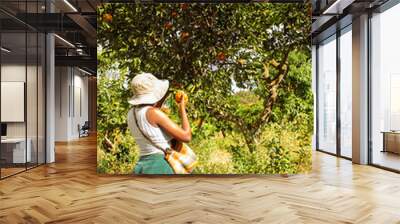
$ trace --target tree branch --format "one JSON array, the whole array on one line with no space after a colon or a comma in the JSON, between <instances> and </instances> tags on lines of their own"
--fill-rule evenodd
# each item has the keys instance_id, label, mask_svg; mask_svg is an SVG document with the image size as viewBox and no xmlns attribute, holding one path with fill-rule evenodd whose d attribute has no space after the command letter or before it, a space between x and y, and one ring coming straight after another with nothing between
<instances>
[{"instance_id":1,"label":"tree branch","mask_svg":"<svg viewBox=\"0 0 400 224\"><path fill-rule=\"evenodd\" d=\"M208 110L215 118L231 122L239 127L243 127L245 124L243 120L239 117L229 113L225 112L225 113L218 110L214 110L213 108L208 108Z\"/></svg>"},{"instance_id":2,"label":"tree branch","mask_svg":"<svg viewBox=\"0 0 400 224\"><path fill-rule=\"evenodd\" d=\"M284 57L281 63L277 63L274 59L270 64L278 70L278 74L274 79L270 80L270 81L267 88L269 90L270 94L268 98L264 102L264 108L259 117L253 125L253 128L255 137L257 137L262 129L262 124L267 123L271 117L273 108L277 100L278 92L278 90L282 81L286 76L287 75L289 70L288 63L288 58L290 51L286 51L288 52L285 52ZM263 78L269 79L269 77L265 77Z\"/></svg>"}]
</instances>

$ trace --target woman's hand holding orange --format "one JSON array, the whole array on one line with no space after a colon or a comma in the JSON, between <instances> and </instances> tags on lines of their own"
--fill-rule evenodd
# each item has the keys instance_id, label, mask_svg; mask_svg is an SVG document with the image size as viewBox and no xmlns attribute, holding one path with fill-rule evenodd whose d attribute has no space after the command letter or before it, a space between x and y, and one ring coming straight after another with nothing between
<instances>
[{"instance_id":1,"label":"woman's hand holding orange","mask_svg":"<svg viewBox=\"0 0 400 224\"><path fill-rule=\"evenodd\" d=\"M179 106L184 108L186 105L188 101L188 97L186 93L182 91L178 91L175 95L175 101L177 102Z\"/></svg>"}]
</instances>

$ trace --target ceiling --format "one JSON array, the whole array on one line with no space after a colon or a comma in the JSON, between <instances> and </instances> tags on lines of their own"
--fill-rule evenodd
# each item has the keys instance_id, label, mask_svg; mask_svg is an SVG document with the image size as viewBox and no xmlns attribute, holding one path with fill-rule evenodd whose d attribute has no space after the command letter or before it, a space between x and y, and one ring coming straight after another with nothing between
<instances>
[{"instance_id":1,"label":"ceiling","mask_svg":"<svg viewBox=\"0 0 400 224\"><path fill-rule=\"evenodd\" d=\"M25 1L27 0L0 0L0 21L3 39L2 45L13 51L6 55L10 58L24 58L27 54L29 59L35 55L37 47L28 43L25 51L25 35L20 35L27 30L40 33L47 32L53 32L57 34L55 38L55 43L56 65L62 65L77 66L88 71L93 74L96 74L97 61L96 58L96 28L97 24L96 15L96 7L102 1L90 0L47 0L47 6L45 0ZM30 35L28 34L28 42Z\"/></svg>"},{"instance_id":2,"label":"ceiling","mask_svg":"<svg viewBox=\"0 0 400 224\"><path fill-rule=\"evenodd\" d=\"M74 63L77 66L83 66L95 74L96 69L96 15L96 7L100 4L110 2L136 2L132 0L46 0L51 3L52 13L48 13L50 10L49 3L46 8L45 0L32 1L20 0L0 0L0 19L2 27L2 31L14 33L21 32L28 28L42 32L54 32L59 36L55 38L56 50L56 63L62 65ZM312 0L313 8L313 15L312 34L314 42L336 31L334 26L344 26L348 23L351 23L351 17L381 5L388 0ZM304 2L304 0L271 0L267 2ZM266 2L262 0L240 0L237 2ZM175 1L149 0L144 2L173 2ZM18 42L18 38L12 38L10 34L10 39L16 41L15 46L10 46L17 48ZM28 47L28 55L31 50ZM205 0L202 2L213 2Z\"/></svg>"},{"instance_id":3,"label":"ceiling","mask_svg":"<svg viewBox=\"0 0 400 224\"><path fill-rule=\"evenodd\" d=\"M343 28L352 23L352 18L357 16L363 13L371 12L378 8L389 1L387 0L313 0L312 3L313 3L312 34L314 44L318 43L322 40L325 39L333 34L339 29L339 30Z\"/></svg>"}]
</instances>

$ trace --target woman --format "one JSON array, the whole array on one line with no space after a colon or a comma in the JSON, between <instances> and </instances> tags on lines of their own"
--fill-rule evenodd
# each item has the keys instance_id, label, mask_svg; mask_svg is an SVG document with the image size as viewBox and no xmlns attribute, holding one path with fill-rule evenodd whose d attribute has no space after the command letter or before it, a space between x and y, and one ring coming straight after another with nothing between
<instances>
[{"instance_id":1,"label":"woman","mask_svg":"<svg viewBox=\"0 0 400 224\"><path fill-rule=\"evenodd\" d=\"M166 80L160 80L150 73L142 73L135 76L131 82L131 86L133 93L133 97L128 102L134 106L128 113L128 126L140 149L140 158L134 170L135 174L173 174L174 172L164 157L164 152L158 148L166 149L170 147L170 141L173 139L184 142L191 142L191 130L188 118L186 112L186 104L185 100L181 100L179 104L179 114L182 120L182 128L174 122L164 113L160 109L163 103L166 98L170 83Z\"/></svg>"}]
</instances>

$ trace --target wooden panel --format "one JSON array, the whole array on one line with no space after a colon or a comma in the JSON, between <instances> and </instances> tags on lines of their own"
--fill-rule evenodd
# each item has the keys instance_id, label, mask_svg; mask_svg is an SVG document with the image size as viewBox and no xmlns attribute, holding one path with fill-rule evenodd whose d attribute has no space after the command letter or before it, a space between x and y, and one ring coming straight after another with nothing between
<instances>
[{"instance_id":1,"label":"wooden panel","mask_svg":"<svg viewBox=\"0 0 400 224\"><path fill-rule=\"evenodd\" d=\"M388 133L384 133L385 139L385 144L386 146L385 151L400 154L400 133L392 133L386 132Z\"/></svg>"}]
</instances>

